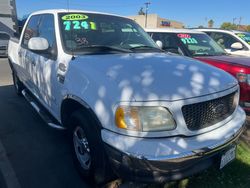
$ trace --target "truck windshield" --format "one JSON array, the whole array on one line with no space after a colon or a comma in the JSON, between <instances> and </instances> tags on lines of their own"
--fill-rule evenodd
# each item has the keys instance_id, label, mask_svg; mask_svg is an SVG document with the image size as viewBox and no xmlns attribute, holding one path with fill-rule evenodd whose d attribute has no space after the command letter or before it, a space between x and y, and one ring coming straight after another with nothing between
<instances>
[{"instance_id":1,"label":"truck windshield","mask_svg":"<svg viewBox=\"0 0 250 188\"><path fill-rule=\"evenodd\" d=\"M236 33L236 35L249 44L250 44L250 33Z\"/></svg>"},{"instance_id":2,"label":"truck windshield","mask_svg":"<svg viewBox=\"0 0 250 188\"><path fill-rule=\"evenodd\" d=\"M65 51L77 54L101 54L110 53L147 52L157 52L161 51L154 42L142 28L133 21L129 19L115 16L109 15L90 13L76 13L69 12L71 13L59 13L59 22L62 41L63 46Z\"/></svg>"},{"instance_id":3,"label":"truck windshield","mask_svg":"<svg viewBox=\"0 0 250 188\"><path fill-rule=\"evenodd\" d=\"M206 34L192 33L178 33L177 36L178 39L190 53L193 56L208 56L225 55L226 53L214 40L207 35Z\"/></svg>"}]
</instances>

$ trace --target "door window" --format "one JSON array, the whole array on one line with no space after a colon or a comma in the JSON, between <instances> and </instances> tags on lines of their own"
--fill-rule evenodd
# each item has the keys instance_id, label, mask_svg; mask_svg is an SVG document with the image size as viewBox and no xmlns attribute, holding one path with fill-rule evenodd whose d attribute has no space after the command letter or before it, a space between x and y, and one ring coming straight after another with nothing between
<instances>
[{"instance_id":1,"label":"door window","mask_svg":"<svg viewBox=\"0 0 250 188\"><path fill-rule=\"evenodd\" d=\"M35 15L30 18L28 23L25 29L23 37L21 47L22 45L22 47L27 49L28 47L28 43L29 39L33 37L37 37L38 36L38 32L40 20L40 17L41 19L40 15Z\"/></svg>"},{"instance_id":2,"label":"door window","mask_svg":"<svg viewBox=\"0 0 250 188\"><path fill-rule=\"evenodd\" d=\"M29 40L33 37L41 37L46 38L49 44L49 48L48 51L44 52L34 52L47 58L54 59L56 59L57 55L57 47L56 42L54 20L54 16L51 14L45 14L43 15L35 15L31 17L25 30L22 42L22 47L28 49L28 44Z\"/></svg>"},{"instance_id":3,"label":"door window","mask_svg":"<svg viewBox=\"0 0 250 188\"><path fill-rule=\"evenodd\" d=\"M56 38L55 33L54 16L51 14L46 14L41 16L41 21L39 25L39 32L38 36L43 38L47 39L47 40L49 44L49 49L47 53L41 54L51 59L55 59L57 56L57 51Z\"/></svg>"},{"instance_id":4,"label":"door window","mask_svg":"<svg viewBox=\"0 0 250 188\"><path fill-rule=\"evenodd\" d=\"M231 45L236 42L241 42L237 40L237 39L230 35L225 33L213 32L212 31L210 35L222 48L227 49L231 49L232 51ZM242 45L244 46L243 43Z\"/></svg>"},{"instance_id":5,"label":"door window","mask_svg":"<svg viewBox=\"0 0 250 188\"><path fill-rule=\"evenodd\" d=\"M181 50L178 45L174 35L171 33L152 33L150 34L153 39L156 43L156 41L161 41L163 43L163 47L162 49L169 52L183 55L182 51Z\"/></svg>"}]
</instances>

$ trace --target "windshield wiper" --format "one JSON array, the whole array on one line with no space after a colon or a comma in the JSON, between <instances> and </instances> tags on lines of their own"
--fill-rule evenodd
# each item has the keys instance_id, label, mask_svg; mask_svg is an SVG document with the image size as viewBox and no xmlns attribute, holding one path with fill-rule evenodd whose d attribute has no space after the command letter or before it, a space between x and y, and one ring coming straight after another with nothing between
<instances>
[{"instance_id":1,"label":"windshield wiper","mask_svg":"<svg viewBox=\"0 0 250 188\"><path fill-rule=\"evenodd\" d=\"M193 56L213 56L215 54L202 53L194 53Z\"/></svg>"},{"instance_id":2,"label":"windshield wiper","mask_svg":"<svg viewBox=\"0 0 250 188\"><path fill-rule=\"evenodd\" d=\"M96 52L100 52L105 51L103 52L109 51L113 51L124 52L128 53L132 52L132 51L128 49L120 48L112 46L102 45L91 45L89 46L85 46L81 48L86 49L92 49Z\"/></svg>"},{"instance_id":3,"label":"windshield wiper","mask_svg":"<svg viewBox=\"0 0 250 188\"><path fill-rule=\"evenodd\" d=\"M205 53L199 52L201 53L198 52L196 53L194 53L193 56L217 56L226 55L230 55L228 53L224 52L219 53L215 53L211 54L212 53L208 54L210 53Z\"/></svg>"},{"instance_id":4,"label":"windshield wiper","mask_svg":"<svg viewBox=\"0 0 250 188\"><path fill-rule=\"evenodd\" d=\"M232 55L229 53L223 52L221 53L217 53L217 55Z\"/></svg>"},{"instance_id":5,"label":"windshield wiper","mask_svg":"<svg viewBox=\"0 0 250 188\"><path fill-rule=\"evenodd\" d=\"M145 45L139 45L141 46L137 46L129 48L129 50L142 49L152 49L157 50L163 52L163 50L159 48L151 46Z\"/></svg>"}]
</instances>

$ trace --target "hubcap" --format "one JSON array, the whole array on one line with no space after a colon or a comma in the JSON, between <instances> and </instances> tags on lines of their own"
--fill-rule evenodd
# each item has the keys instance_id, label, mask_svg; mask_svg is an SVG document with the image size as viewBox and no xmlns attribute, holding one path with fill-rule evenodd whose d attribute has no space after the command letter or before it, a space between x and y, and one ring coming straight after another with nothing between
<instances>
[{"instance_id":1,"label":"hubcap","mask_svg":"<svg viewBox=\"0 0 250 188\"><path fill-rule=\"evenodd\" d=\"M88 142L83 129L81 127L77 126L74 131L73 134L73 138L74 148L77 158L81 165L83 169L88 170L90 168L91 162L90 151Z\"/></svg>"}]
</instances>

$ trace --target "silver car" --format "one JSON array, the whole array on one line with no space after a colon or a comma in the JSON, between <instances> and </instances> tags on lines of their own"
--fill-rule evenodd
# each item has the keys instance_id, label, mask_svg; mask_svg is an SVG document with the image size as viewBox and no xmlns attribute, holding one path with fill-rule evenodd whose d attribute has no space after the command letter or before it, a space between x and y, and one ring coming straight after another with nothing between
<instances>
[{"instance_id":1,"label":"silver car","mask_svg":"<svg viewBox=\"0 0 250 188\"><path fill-rule=\"evenodd\" d=\"M10 37L7 33L0 31L0 57L6 57L7 55L7 48L8 42L10 38Z\"/></svg>"}]
</instances>

